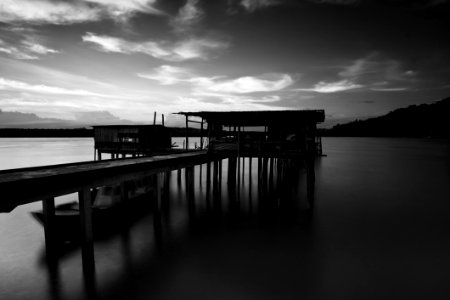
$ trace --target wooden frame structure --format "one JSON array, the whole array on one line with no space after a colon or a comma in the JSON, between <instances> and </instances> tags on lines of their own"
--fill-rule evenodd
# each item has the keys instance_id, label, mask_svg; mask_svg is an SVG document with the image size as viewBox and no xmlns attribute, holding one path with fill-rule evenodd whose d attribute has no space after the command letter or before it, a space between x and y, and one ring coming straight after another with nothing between
<instances>
[{"instance_id":1,"label":"wooden frame structure","mask_svg":"<svg viewBox=\"0 0 450 300\"><path fill-rule=\"evenodd\" d=\"M255 157L293 157L304 156L308 153L316 154L319 148L321 152L321 142L316 133L317 124L324 121L325 115L323 110L291 110L287 111L239 111L217 112L213 111L191 112L183 112L177 113L186 116L186 144L188 144L188 129L189 123L201 123L200 146L202 150L203 144L204 124L207 122L208 152L214 152L224 151L235 152L238 156ZM201 121L189 119L193 117L200 118Z\"/></svg>"},{"instance_id":2,"label":"wooden frame structure","mask_svg":"<svg viewBox=\"0 0 450 300\"><path fill-rule=\"evenodd\" d=\"M156 152L161 152L171 149L171 138L170 129L161 125L104 125L102 126L94 126L94 137L96 158L102 161L102 154L107 153L111 154L111 158L119 158L119 154L123 157L130 155L134 157L152 154Z\"/></svg>"}]
</instances>

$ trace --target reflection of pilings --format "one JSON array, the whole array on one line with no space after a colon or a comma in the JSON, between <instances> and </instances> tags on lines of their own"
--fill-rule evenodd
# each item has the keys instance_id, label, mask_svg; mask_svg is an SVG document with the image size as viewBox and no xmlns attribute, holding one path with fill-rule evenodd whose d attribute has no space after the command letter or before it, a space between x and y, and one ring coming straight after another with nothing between
<instances>
[{"instance_id":1,"label":"reflection of pilings","mask_svg":"<svg viewBox=\"0 0 450 300\"><path fill-rule=\"evenodd\" d=\"M243 157L242 160L242 184L244 187L245 181L245 157Z\"/></svg>"},{"instance_id":2,"label":"reflection of pilings","mask_svg":"<svg viewBox=\"0 0 450 300\"><path fill-rule=\"evenodd\" d=\"M249 157L249 169L248 176L249 192L248 196L249 206L249 211L252 212L252 162L253 158L251 157Z\"/></svg>"},{"instance_id":3,"label":"reflection of pilings","mask_svg":"<svg viewBox=\"0 0 450 300\"><path fill-rule=\"evenodd\" d=\"M190 220L193 221L195 217L195 198L194 181L195 171L194 167L187 167L185 170L186 193L186 197L188 206L188 212Z\"/></svg>"},{"instance_id":4,"label":"reflection of pilings","mask_svg":"<svg viewBox=\"0 0 450 300\"><path fill-rule=\"evenodd\" d=\"M216 211L220 211L221 209L221 191L220 187L221 185L220 179L221 181L221 177L219 174L220 168L220 164L219 160L215 160L213 163L213 202L214 210Z\"/></svg>"},{"instance_id":5,"label":"reflection of pilings","mask_svg":"<svg viewBox=\"0 0 450 300\"><path fill-rule=\"evenodd\" d=\"M151 199L153 203L153 220L154 232L156 248L159 252L161 250L162 240L162 224L161 201L161 196L160 183L159 174L153 174L152 177L153 195L153 199Z\"/></svg>"},{"instance_id":6,"label":"reflection of pilings","mask_svg":"<svg viewBox=\"0 0 450 300\"><path fill-rule=\"evenodd\" d=\"M269 190L272 191L273 191L274 175L274 159L276 158L271 157L273 158L269 158L270 163L269 164Z\"/></svg>"},{"instance_id":7,"label":"reflection of pilings","mask_svg":"<svg viewBox=\"0 0 450 300\"><path fill-rule=\"evenodd\" d=\"M262 165L261 180L261 187L263 191L266 191L267 187L268 163L268 158L263 158L262 161Z\"/></svg>"},{"instance_id":8,"label":"reflection of pilings","mask_svg":"<svg viewBox=\"0 0 450 300\"><path fill-rule=\"evenodd\" d=\"M277 159L276 168L276 179L277 195L281 195L280 194L282 190L282 182L283 178L282 176L284 160L280 158Z\"/></svg>"},{"instance_id":9,"label":"reflection of pilings","mask_svg":"<svg viewBox=\"0 0 450 300\"><path fill-rule=\"evenodd\" d=\"M309 205L312 210L314 206L314 199L315 179L314 159L314 155L310 155L306 160L307 186L307 200Z\"/></svg>"},{"instance_id":10,"label":"reflection of pilings","mask_svg":"<svg viewBox=\"0 0 450 300\"><path fill-rule=\"evenodd\" d=\"M59 262L56 256L51 261L47 261L47 265L48 285L51 297L52 300L57 300L61 299L60 275L59 266Z\"/></svg>"},{"instance_id":11,"label":"reflection of pilings","mask_svg":"<svg viewBox=\"0 0 450 300\"><path fill-rule=\"evenodd\" d=\"M162 209L164 212L167 218L169 217L170 207L170 185L171 171L166 171L168 172L163 173L164 179L162 190L162 204L161 202Z\"/></svg>"},{"instance_id":12,"label":"reflection of pilings","mask_svg":"<svg viewBox=\"0 0 450 300\"><path fill-rule=\"evenodd\" d=\"M206 181L206 205L208 212L210 209L210 202L211 184L211 163L209 160L206 165L207 170Z\"/></svg>"},{"instance_id":13,"label":"reflection of pilings","mask_svg":"<svg viewBox=\"0 0 450 300\"><path fill-rule=\"evenodd\" d=\"M235 157L232 156L228 158L228 185L233 185L233 187L236 183L236 162L237 164L236 157Z\"/></svg>"},{"instance_id":14,"label":"reflection of pilings","mask_svg":"<svg viewBox=\"0 0 450 300\"><path fill-rule=\"evenodd\" d=\"M222 160L221 158L218 162L218 167L219 183L219 188L221 188L222 178Z\"/></svg>"}]
</instances>

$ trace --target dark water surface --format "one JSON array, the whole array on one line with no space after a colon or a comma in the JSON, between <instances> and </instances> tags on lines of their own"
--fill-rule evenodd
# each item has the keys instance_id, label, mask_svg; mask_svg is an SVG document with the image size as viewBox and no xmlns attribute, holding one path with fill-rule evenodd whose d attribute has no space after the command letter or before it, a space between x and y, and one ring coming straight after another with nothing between
<instances>
[{"instance_id":1,"label":"dark water surface","mask_svg":"<svg viewBox=\"0 0 450 300\"><path fill-rule=\"evenodd\" d=\"M11 213L0 215L0 299L302 299L450 299L450 142L434 140L353 138L325 138L323 151L328 155L316 161L316 199L313 212L307 213L305 171L285 173L283 184L264 187L258 186L257 162L253 159L251 175L248 159L239 163L245 168L236 189L229 188L227 181L227 160L224 161L220 196L207 193L206 166L199 167L195 168L194 201L188 206L184 173L179 180L175 171L170 178L170 206L162 216L161 226L155 226L154 216L149 214L128 230L95 244L95 273L83 276L81 250L76 248L60 257L58 267L51 271L44 261L44 242L42 229L27 213L40 207L39 202L20 207ZM93 153L85 147L84 152Z\"/></svg>"}]
</instances>

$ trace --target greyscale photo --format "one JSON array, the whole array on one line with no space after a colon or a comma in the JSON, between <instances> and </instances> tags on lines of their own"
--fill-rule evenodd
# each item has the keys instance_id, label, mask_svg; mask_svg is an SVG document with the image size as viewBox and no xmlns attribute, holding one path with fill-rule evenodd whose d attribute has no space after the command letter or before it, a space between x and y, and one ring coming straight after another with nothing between
<instances>
[{"instance_id":1,"label":"greyscale photo","mask_svg":"<svg viewBox=\"0 0 450 300\"><path fill-rule=\"evenodd\" d=\"M450 129L450 0L0 0L0 300L48 300L267 299L344 300L379 299L450 299Z\"/></svg>"}]
</instances>

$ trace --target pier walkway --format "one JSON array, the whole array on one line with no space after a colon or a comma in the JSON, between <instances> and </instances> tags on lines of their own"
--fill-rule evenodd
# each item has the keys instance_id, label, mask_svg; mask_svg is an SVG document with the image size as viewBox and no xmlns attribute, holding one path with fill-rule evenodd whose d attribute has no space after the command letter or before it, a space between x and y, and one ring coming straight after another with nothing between
<instances>
[{"instance_id":1,"label":"pier walkway","mask_svg":"<svg viewBox=\"0 0 450 300\"><path fill-rule=\"evenodd\" d=\"M125 181L136 179L155 174L188 167L208 162L220 156L209 154L205 151L190 151L188 152L148 157L130 158L115 160L106 160L91 162L86 162L49 166L15 169L0 171L0 189L3 195L0 201L0 212L8 212L20 205L82 191L101 186L119 184Z\"/></svg>"}]
</instances>

